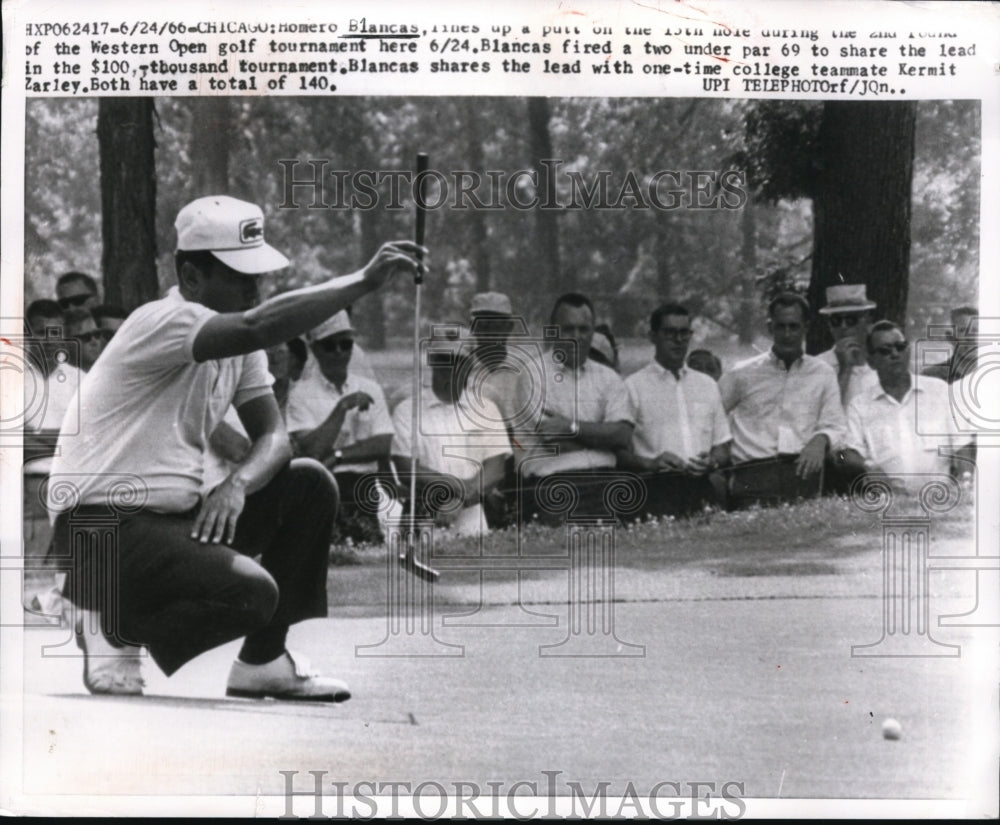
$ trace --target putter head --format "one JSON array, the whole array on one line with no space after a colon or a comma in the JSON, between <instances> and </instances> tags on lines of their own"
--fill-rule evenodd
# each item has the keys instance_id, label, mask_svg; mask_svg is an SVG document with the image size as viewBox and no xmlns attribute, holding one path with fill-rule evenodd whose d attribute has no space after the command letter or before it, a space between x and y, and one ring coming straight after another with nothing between
<instances>
[{"instance_id":1,"label":"putter head","mask_svg":"<svg viewBox=\"0 0 1000 825\"><path fill-rule=\"evenodd\" d=\"M419 562L409 553L404 553L399 556L399 562L402 567L425 581L434 582L440 578L440 573L432 568Z\"/></svg>"}]
</instances>

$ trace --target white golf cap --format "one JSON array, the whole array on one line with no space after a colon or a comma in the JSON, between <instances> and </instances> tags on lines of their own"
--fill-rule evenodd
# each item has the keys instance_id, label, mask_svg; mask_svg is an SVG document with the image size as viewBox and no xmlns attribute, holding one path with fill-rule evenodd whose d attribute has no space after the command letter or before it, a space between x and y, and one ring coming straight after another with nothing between
<instances>
[{"instance_id":1,"label":"white golf cap","mask_svg":"<svg viewBox=\"0 0 1000 825\"><path fill-rule=\"evenodd\" d=\"M290 263L285 256L264 241L264 217L261 209L256 205L224 195L217 195L197 199L181 209L175 222L178 251L209 251L223 263L240 273L254 275L281 269Z\"/></svg>"},{"instance_id":2,"label":"white golf cap","mask_svg":"<svg viewBox=\"0 0 1000 825\"><path fill-rule=\"evenodd\" d=\"M349 316L345 310L340 310L324 322L307 333L307 340L310 342L318 341L339 333L349 331L353 331Z\"/></svg>"}]
</instances>

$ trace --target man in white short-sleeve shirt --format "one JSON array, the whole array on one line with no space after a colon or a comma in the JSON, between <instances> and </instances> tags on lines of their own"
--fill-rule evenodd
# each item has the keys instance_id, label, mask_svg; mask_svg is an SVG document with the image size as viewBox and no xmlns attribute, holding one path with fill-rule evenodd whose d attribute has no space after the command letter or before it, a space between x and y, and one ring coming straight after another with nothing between
<instances>
[{"instance_id":1,"label":"man in white short-sleeve shirt","mask_svg":"<svg viewBox=\"0 0 1000 825\"><path fill-rule=\"evenodd\" d=\"M532 441L530 446L515 444L515 456L525 479L542 478L558 472L608 469L616 467L616 451L628 448L632 436L633 418L624 381L613 369L588 359L594 328L594 309L589 299L580 293L568 293L556 299L549 322L558 329L559 336L542 359L544 407L536 435L523 437Z\"/></svg>"},{"instance_id":2,"label":"man in white short-sleeve shirt","mask_svg":"<svg viewBox=\"0 0 1000 825\"><path fill-rule=\"evenodd\" d=\"M685 366L685 359L692 333L690 316L686 308L677 304L663 304L651 314L649 337L655 348L654 361L625 379L635 423L631 449L618 454L622 468L651 472L667 470L699 474L729 463L730 430L716 382L708 376Z\"/></svg>"},{"instance_id":3,"label":"man in white short-sleeve shirt","mask_svg":"<svg viewBox=\"0 0 1000 825\"><path fill-rule=\"evenodd\" d=\"M392 453L404 476L416 471L418 493L441 475L452 476L460 482L462 499L459 505L447 511L433 514L440 523L448 525L461 534L476 535L488 531L483 504L493 495L504 478L506 462L511 453L509 440L499 409L491 400L484 398L474 401L469 397L465 383L469 373L463 360L462 346L458 336L448 337L447 331L435 330L428 347L428 365L431 371L431 387L421 387L417 412L417 439L413 439L413 398L407 398L400 402L393 414L394 434Z\"/></svg>"},{"instance_id":4,"label":"man in white short-sleeve shirt","mask_svg":"<svg viewBox=\"0 0 1000 825\"><path fill-rule=\"evenodd\" d=\"M264 215L257 206L223 195L192 201L177 214L177 284L166 297L137 308L123 324L80 387L78 436L64 428L50 478L49 507L55 515L55 548L70 564L65 594L77 609L71 618L85 658L84 683L92 693L142 693L140 645L168 676L204 650L246 636L229 676L227 695L339 701L351 695L343 682L312 673L305 660L284 647L290 624L325 615L329 534L337 504L336 487L323 465L308 459L294 460L266 367L265 349L304 333L400 271L416 271L416 245L405 241L385 244L363 270L258 303L258 275L287 266L287 259L264 241ZM204 457L209 437L232 404L252 443L245 457L212 490L202 491ZM94 518L111 516L117 525L113 564L99 553L108 549Z\"/></svg>"},{"instance_id":5,"label":"man in white short-sleeve shirt","mask_svg":"<svg viewBox=\"0 0 1000 825\"><path fill-rule=\"evenodd\" d=\"M955 420L948 386L945 381L931 376L915 377L911 371L909 343L898 326L888 321L878 321L870 330L867 346L868 361L878 374L879 384L855 397L848 408L846 441L841 460L865 469L890 475L904 488L923 485L925 478L913 479L914 486L907 481L914 475L953 473L956 456L967 454L972 438L970 434L960 432Z\"/></svg>"},{"instance_id":6,"label":"man in white short-sleeve shirt","mask_svg":"<svg viewBox=\"0 0 1000 825\"><path fill-rule=\"evenodd\" d=\"M354 374L350 367L355 346L354 330L347 312L341 311L307 334L311 355L301 377L291 388L286 411L286 424L297 454L317 459L333 472L338 484L341 501L338 523L339 535L358 541L380 541L378 525L374 515L361 512L356 505L355 487L365 474L389 470L388 462L394 430L382 389L374 380Z\"/></svg>"}]
</instances>

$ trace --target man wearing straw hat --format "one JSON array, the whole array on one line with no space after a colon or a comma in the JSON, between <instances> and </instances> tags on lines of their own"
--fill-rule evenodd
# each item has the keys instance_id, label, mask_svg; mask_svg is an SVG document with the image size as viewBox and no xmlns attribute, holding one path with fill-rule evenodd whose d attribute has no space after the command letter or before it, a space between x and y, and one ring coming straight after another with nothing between
<instances>
[{"instance_id":1,"label":"man wearing straw hat","mask_svg":"<svg viewBox=\"0 0 1000 825\"><path fill-rule=\"evenodd\" d=\"M865 284L841 284L826 288L826 304L818 313L825 317L835 343L832 348L816 356L836 370L842 403L845 409L855 396L878 383L877 374L867 363L866 352L866 337L873 318L872 313L877 304L867 299Z\"/></svg>"},{"instance_id":2,"label":"man wearing straw hat","mask_svg":"<svg viewBox=\"0 0 1000 825\"><path fill-rule=\"evenodd\" d=\"M141 645L168 676L202 652L238 638L246 637L228 678L227 695L338 702L351 696L344 682L314 674L302 657L287 651L285 640L290 624L325 615L329 534L337 503L336 487L324 466L307 458L290 461L292 451L267 375L265 349L304 333L400 272L417 273L419 247L406 240L384 244L364 269L258 303L258 276L288 266L287 258L265 242L263 213L258 206L223 195L195 199L178 213L175 263L178 282L163 299L141 306L125 321L80 388L80 435L61 435L49 485L49 507L55 516L55 550L71 563L65 594L72 603L71 621L84 656L84 684L92 693L141 694ZM202 495L203 459L209 437L229 406L235 406L252 444L246 456L217 486ZM87 525L87 517L108 519L109 509L117 521L112 559L100 555L105 535ZM130 485L124 504L119 493Z\"/></svg>"}]
</instances>

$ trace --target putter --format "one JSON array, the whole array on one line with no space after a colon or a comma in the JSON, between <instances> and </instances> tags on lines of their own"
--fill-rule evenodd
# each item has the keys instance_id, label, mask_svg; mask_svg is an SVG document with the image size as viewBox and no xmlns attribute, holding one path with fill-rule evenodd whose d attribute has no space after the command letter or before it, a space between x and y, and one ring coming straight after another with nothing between
<instances>
[{"instance_id":1,"label":"putter","mask_svg":"<svg viewBox=\"0 0 1000 825\"><path fill-rule=\"evenodd\" d=\"M410 510L410 529L406 552L399 557L400 565L427 582L435 582L440 576L438 571L423 563L416 556L416 477L417 455L418 402L420 389L420 327L421 309L420 302L423 267L422 253L417 251L418 269L415 277L414 320L414 359L412 383ZM425 187L428 164L428 155L421 153L416 156L418 191L416 201L416 223L415 240L417 245L422 246L424 242L426 211Z\"/></svg>"}]
</instances>

